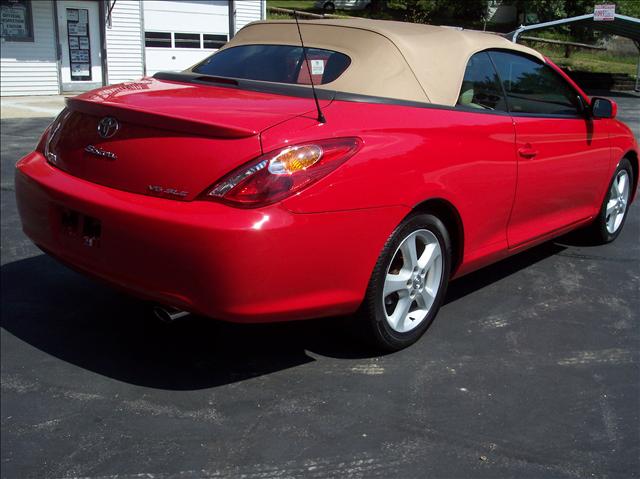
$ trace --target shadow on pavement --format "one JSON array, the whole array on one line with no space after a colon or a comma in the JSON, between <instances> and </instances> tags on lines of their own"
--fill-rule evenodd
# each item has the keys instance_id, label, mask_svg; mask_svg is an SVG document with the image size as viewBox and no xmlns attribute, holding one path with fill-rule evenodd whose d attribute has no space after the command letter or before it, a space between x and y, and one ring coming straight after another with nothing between
<instances>
[{"instance_id":1,"label":"shadow on pavement","mask_svg":"<svg viewBox=\"0 0 640 479\"><path fill-rule=\"evenodd\" d=\"M20 339L47 353L84 368L124 382L150 387L173 390L195 390L230 383L300 365L312 361L305 348L320 350L327 353L356 355L360 353L336 329L335 321L315 321L292 324L236 325L195 317L169 324L162 323L153 316L149 304L127 296L69 270L45 255L30 258L3 265L1 270L2 292L2 327Z\"/></svg>"},{"instance_id":2,"label":"shadow on pavement","mask_svg":"<svg viewBox=\"0 0 640 479\"><path fill-rule=\"evenodd\" d=\"M225 323L205 318L194 317L171 324L163 324L154 317L148 304L115 291L67 269L45 254L3 265L1 269L2 293L2 327L23 341L44 352L81 367L120 381L148 387L171 390L195 390L227 384L305 364L315 360L307 351L334 358L363 358L378 355L352 338L347 332L349 318L334 318L284 323L246 325ZM548 243L459 279L451 284L446 302L452 302L565 249L552 243Z\"/></svg>"},{"instance_id":3,"label":"shadow on pavement","mask_svg":"<svg viewBox=\"0 0 640 479\"><path fill-rule=\"evenodd\" d=\"M553 242L547 242L531 249L515 255L476 271L462 277L452 282L448 289L445 304L453 302L475 291L498 281L549 257L564 251L567 248Z\"/></svg>"}]
</instances>

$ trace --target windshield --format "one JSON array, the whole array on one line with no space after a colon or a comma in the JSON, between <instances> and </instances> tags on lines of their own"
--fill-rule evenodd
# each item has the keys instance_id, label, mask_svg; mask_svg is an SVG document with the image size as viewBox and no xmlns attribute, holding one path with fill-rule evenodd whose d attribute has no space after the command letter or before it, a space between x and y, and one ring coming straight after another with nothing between
<instances>
[{"instance_id":1,"label":"windshield","mask_svg":"<svg viewBox=\"0 0 640 479\"><path fill-rule=\"evenodd\" d=\"M295 84L310 84L309 67L314 84L325 84L334 81L344 72L351 62L350 58L344 54L329 50L313 48L306 48L307 57L310 64L308 68L304 58L302 47L285 45L243 45L222 50L209 57L192 69L193 72L207 75L282 83Z\"/></svg>"}]
</instances>

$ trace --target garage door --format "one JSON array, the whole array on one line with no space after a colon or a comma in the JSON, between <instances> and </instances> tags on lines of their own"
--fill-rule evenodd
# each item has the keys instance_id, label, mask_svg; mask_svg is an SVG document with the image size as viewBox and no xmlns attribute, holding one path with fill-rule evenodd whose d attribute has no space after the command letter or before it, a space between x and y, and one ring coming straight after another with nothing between
<instances>
[{"instance_id":1,"label":"garage door","mask_svg":"<svg viewBox=\"0 0 640 479\"><path fill-rule=\"evenodd\" d=\"M180 71L200 61L218 49L228 40L228 2L224 0L190 0L186 1L154 0L144 0L145 55L146 59L146 74L151 75L158 71Z\"/></svg>"}]
</instances>

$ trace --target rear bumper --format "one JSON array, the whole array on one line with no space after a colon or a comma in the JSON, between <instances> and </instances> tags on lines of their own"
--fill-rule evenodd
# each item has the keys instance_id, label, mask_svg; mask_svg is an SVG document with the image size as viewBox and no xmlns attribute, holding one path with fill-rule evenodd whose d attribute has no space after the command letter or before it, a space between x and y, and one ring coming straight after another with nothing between
<instances>
[{"instance_id":1,"label":"rear bumper","mask_svg":"<svg viewBox=\"0 0 640 479\"><path fill-rule=\"evenodd\" d=\"M204 315L232 321L274 321L326 316L353 312L360 304L377 257L390 233L409 211L403 207L394 207L314 214L293 214L279 205L253 210L242 210L207 201L181 202L129 193L97 185L72 176L49 165L38 152L27 155L18 163L16 174L16 195L24 232L39 246L70 266L109 282L144 298ZM100 240L89 246L83 241L82 234L75 235L62 226L62 212L70 210L99 220L101 224Z\"/></svg>"}]
</instances>

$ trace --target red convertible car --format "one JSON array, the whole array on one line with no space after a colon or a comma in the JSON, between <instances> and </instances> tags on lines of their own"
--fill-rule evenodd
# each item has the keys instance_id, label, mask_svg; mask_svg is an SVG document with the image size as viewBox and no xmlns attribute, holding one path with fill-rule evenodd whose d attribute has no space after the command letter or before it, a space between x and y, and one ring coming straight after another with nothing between
<instances>
[{"instance_id":1,"label":"red convertible car","mask_svg":"<svg viewBox=\"0 0 640 479\"><path fill-rule=\"evenodd\" d=\"M67 100L67 106L46 131L36 149L17 163L16 192L24 231L40 248L72 267L161 305L158 312L172 319L189 312L237 322L277 321L352 314L361 331L381 348L394 351L415 342L428 327L442 303L449 280L574 229L583 228L595 241L610 242L619 234L637 187L639 147L629 128L616 119L616 103L605 98L590 98L548 59L533 50L491 34L442 27L368 20L300 21L260 22L245 27L224 48L190 69L95 90Z\"/></svg>"}]
</instances>

